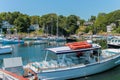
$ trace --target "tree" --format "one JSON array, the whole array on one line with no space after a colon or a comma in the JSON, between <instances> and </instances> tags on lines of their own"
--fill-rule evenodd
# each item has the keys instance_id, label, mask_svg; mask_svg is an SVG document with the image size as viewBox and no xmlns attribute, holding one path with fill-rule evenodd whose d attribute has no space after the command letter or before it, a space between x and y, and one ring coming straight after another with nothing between
<instances>
[{"instance_id":1,"label":"tree","mask_svg":"<svg viewBox=\"0 0 120 80\"><path fill-rule=\"evenodd\" d=\"M30 24L39 24L40 20L40 17L38 16L30 16Z\"/></svg>"},{"instance_id":2,"label":"tree","mask_svg":"<svg viewBox=\"0 0 120 80\"><path fill-rule=\"evenodd\" d=\"M89 21L94 22L96 20L96 16L91 16L91 19L90 17Z\"/></svg>"},{"instance_id":3,"label":"tree","mask_svg":"<svg viewBox=\"0 0 120 80\"><path fill-rule=\"evenodd\" d=\"M67 17L67 28L70 34L74 34L79 27L77 24L77 21L80 21L79 17L74 15L71 15Z\"/></svg>"},{"instance_id":4,"label":"tree","mask_svg":"<svg viewBox=\"0 0 120 80\"><path fill-rule=\"evenodd\" d=\"M17 31L22 32L27 32L27 28L28 29L30 25L30 21L29 16L25 15L20 15L19 17L15 19L14 23L17 29Z\"/></svg>"}]
</instances>

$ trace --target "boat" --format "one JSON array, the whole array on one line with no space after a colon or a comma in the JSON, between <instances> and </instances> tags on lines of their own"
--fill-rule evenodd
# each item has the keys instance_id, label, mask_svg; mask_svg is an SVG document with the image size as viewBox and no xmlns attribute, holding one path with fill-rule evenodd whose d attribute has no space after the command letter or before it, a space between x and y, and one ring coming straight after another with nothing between
<instances>
[{"instance_id":1,"label":"boat","mask_svg":"<svg viewBox=\"0 0 120 80\"><path fill-rule=\"evenodd\" d=\"M34 40L36 41L32 41L34 45L45 44L49 43L48 42L47 40Z\"/></svg>"},{"instance_id":2,"label":"boat","mask_svg":"<svg viewBox=\"0 0 120 80\"><path fill-rule=\"evenodd\" d=\"M13 49L12 46L11 46L5 45L7 46L0 46L0 54L3 54L12 53Z\"/></svg>"},{"instance_id":3,"label":"boat","mask_svg":"<svg viewBox=\"0 0 120 80\"><path fill-rule=\"evenodd\" d=\"M28 41L37 40L37 37L24 37L23 40Z\"/></svg>"},{"instance_id":4,"label":"boat","mask_svg":"<svg viewBox=\"0 0 120 80\"><path fill-rule=\"evenodd\" d=\"M59 22L58 18L59 18L57 15L57 22L56 35L56 40L55 38L56 42L59 42L66 41L66 38L63 36L59 36L60 32L59 34L59 27L58 22L59 24L58 20Z\"/></svg>"},{"instance_id":5,"label":"boat","mask_svg":"<svg viewBox=\"0 0 120 80\"><path fill-rule=\"evenodd\" d=\"M45 44L49 43L48 42L48 38L44 37L37 37L37 39L33 41L32 41L34 45Z\"/></svg>"},{"instance_id":6,"label":"boat","mask_svg":"<svg viewBox=\"0 0 120 80\"><path fill-rule=\"evenodd\" d=\"M57 37L56 38L56 42L59 42L66 41L66 38L61 36Z\"/></svg>"},{"instance_id":7,"label":"boat","mask_svg":"<svg viewBox=\"0 0 120 80\"><path fill-rule=\"evenodd\" d=\"M120 38L119 37L115 37L107 41L107 44L109 48L120 48Z\"/></svg>"},{"instance_id":8,"label":"boat","mask_svg":"<svg viewBox=\"0 0 120 80\"><path fill-rule=\"evenodd\" d=\"M102 72L110 69L120 64L120 49L107 49L101 50L101 46L97 44L91 43L93 44L87 43L93 46L91 46L77 49L72 49L68 46L64 46L52 48L46 48L46 55L44 60L42 61L35 62L29 63L26 66L36 73L38 75L39 79L44 80L55 80L68 79L80 77L86 76Z\"/></svg>"},{"instance_id":9,"label":"boat","mask_svg":"<svg viewBox=\"0 0 120 80\"><path fill-rule=\"evenodd\" d=\"M8 39L6 38L2 40L2 44L23 44L24 42L24 40L14 39Z\"/></svg>"},{"instance_id":10,"label":"boat","mask_svg":"<svg viewBox=\"0 0 120 80\"><path fill-rule=\"evenodd\" d=\"M2 34L0 34L0 42L1 44L4 37L4 35Z\"/></svg>"},{"instance_id":11,"label":"boat","mask_svg":"<svg viewBox=\"0 0 120 80\"><path fill-rule=\"evenodd\" d=\"M68 37L67 39L66 37L66 41L69 42L76 42L78 40L75 38Z\"/></svg>"},{"instance_id":12,"label":"boat","mask_svg":"<svg viewBox=\"0 0 120 80\"><path fill-rule=\"evenodd\" d=\"M34 73L28 69L24 68L23 69L22 58L20 57L15 57L11 58L4 58L3 61L3 69L0 69L0 79L5 80L38 80L37 77L38 76L34 74L36 73Z\"/></svg>"},{"instance_id":13,"label":"boat","mask_svg":"<svg viewBox=\"0 0 120 80\"><path fill-rule=\"evenodd\" d=\"M56 36L48 36L48 41L55 41L56 40Z\"/></svg>"},{"instance_id":14,"label":"boat","mask_svg":"<svg viewBox=\"0 0 120 80\"><path fill-rule=\"evenodd\" d=\"M18 75L8 71L0 69L0 80L30 80L26 78L25 78L21 76L18 76Z\"/></svg>"}]
</instances>

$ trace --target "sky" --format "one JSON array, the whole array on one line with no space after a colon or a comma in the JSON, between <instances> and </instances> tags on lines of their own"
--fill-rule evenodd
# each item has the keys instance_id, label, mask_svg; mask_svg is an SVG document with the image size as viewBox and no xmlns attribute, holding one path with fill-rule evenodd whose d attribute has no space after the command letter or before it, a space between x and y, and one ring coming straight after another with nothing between
<instances>
[{"instance_id":1,"label":"sky","mask_svg":"<svg viewBox=\"0 0 120 80\"><path fill-rule=\"evenodd\" d=\"M97 14L103 12L105 13L108 13L113 11L118 10L120 9L120 0L0 0L0 12L11 12L18 11L24 14L27 14L32 16L33 15L37 15L41 16L49 13L55 13L59 15L69 16L70 15L76 15L80 17L82 19L88 20L91 16L95 16L99 15Z\"/></svg>"}]
</instances>

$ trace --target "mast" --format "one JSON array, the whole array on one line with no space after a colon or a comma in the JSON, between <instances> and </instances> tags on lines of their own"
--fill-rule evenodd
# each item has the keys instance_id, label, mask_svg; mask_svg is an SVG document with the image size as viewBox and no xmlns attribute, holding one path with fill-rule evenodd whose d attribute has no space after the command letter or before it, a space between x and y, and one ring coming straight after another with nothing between
<instances>
[{"instance_id":1,"label":"mast","mask_svg":"<svg viewBox=\"0 0 120 80\"><path fill-rule=\"evenodd\" d=\"M57 32L56 36L58 37L58 14L57 17Z\"/></svg>"}]
</instances>

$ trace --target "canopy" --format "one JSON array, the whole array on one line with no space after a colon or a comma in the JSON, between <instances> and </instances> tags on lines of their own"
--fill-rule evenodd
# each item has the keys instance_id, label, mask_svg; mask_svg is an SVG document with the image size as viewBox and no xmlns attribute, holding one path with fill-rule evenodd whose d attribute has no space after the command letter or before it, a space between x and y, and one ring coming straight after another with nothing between
<instances>
[{"instance_id":1,"label":"canopy","mask_svg":"<svg viewBox=\"0 0 120 80\"><path fill-rule=\"evenodd\" d=\"M74 50L67 46L63 46L63 47L49 48L45 49L53 52L57 54L65 54L75 52L79 52L82 51L80 52L87 51L97 49L101 48L99 46L97 47L88 48L82 49L78 49Z\"/></svg>"}]
</instances>

